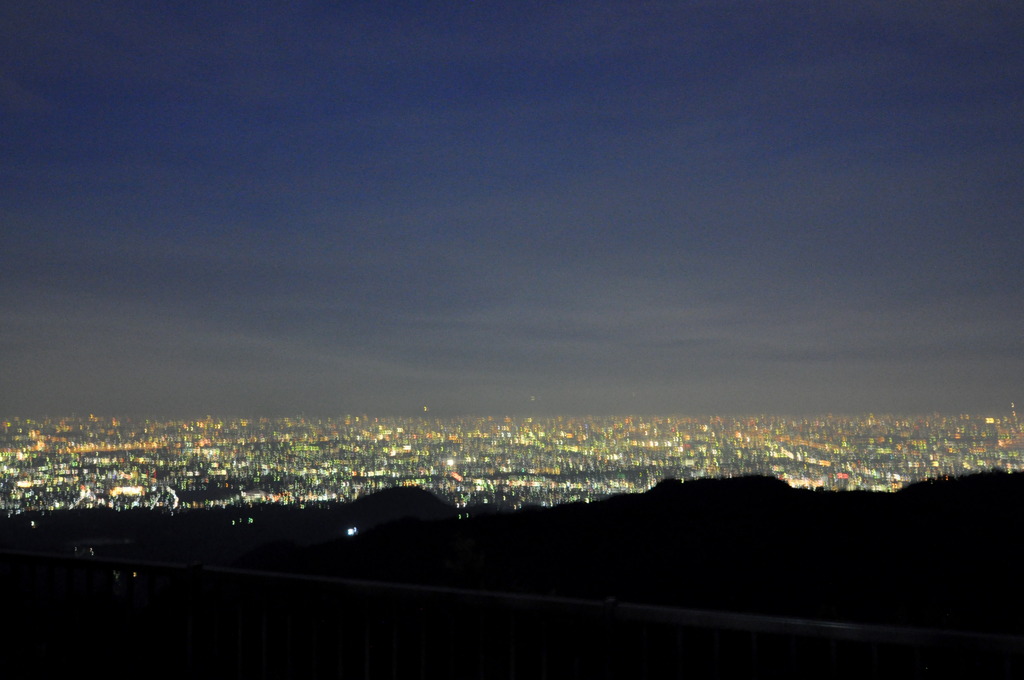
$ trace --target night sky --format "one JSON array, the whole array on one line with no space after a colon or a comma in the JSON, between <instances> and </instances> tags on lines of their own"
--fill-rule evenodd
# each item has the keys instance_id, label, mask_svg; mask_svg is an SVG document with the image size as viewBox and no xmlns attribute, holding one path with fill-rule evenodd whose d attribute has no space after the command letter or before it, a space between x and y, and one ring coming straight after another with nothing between
<instances>
[{"instance_id":1,"label":"night sky","mask_svg":"<svg viewBox=\"0 0 1024 680\"><path fill-rule=\"evenodd\" d=\"M1024 398L1024 2L983 0L566 2L106 2L6 0L0 14L0 415L342 415L455 415L1007 412Z\"/></svg>"}]
</instances>

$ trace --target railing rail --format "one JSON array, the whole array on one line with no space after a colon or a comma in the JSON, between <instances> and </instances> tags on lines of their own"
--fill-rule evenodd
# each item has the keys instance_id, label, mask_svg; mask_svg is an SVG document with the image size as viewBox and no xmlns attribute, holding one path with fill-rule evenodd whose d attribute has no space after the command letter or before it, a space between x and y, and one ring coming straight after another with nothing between
<instances>
[{"instance_id":1,"label":"railing rail","mask_svg":"<svg viewBox=\"0 0 1024 680\"><path fill-rule=\"evenodd\" d=\"M234 569L4 551L0 553L0 578L8 593L0 631L0 646L7 655L25 654L72 673L100 650L118 650L115 656L123 663L148 665L148 677L289 678L691 678L856 678L921 677L1024 678L1024 637L1006 635L826 621L604 601L260 572Z\"/></svg>"}]
</instances>

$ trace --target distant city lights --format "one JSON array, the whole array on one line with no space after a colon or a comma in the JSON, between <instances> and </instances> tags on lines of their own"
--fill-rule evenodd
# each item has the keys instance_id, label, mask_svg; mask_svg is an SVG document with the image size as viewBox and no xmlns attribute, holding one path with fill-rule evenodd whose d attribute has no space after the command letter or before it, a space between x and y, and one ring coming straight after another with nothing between
<instances>
[{"instance_id":1,"label":"distant city lights","mask_svg":"<svg viewBox=\"0 0 1024 680\"><path fill-rule=\"evenodd\" d=\"M482 504L503 508L594 501L614 494L645 491L662 480L767 474L800 488L894 491L914 481L991 470L1024 471L1024 434L1014 411L1006 415L954 415L785 418L780 416L724 417L658 417L650 416L529 418L495 417L442 419L388 418L352 415L331 419L306 418L164 421L87 417L0 420L0 510L8 512L98 507L179 510L272 503L300 504L349 501L388 487L418 485L459 508Z\"/></svg>"}]
</instances>

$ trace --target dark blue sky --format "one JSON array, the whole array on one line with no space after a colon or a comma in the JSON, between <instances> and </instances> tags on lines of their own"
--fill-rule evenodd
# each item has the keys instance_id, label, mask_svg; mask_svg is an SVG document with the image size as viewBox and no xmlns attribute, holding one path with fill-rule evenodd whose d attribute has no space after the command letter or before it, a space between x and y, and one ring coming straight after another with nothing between
<instances>
[{"instance_id":1,"label":"dark blue sky","mask_svg":"<svg viewBox=\"0 0 1024 680\"><path fill-rule=\"evenodd\" d=\"M454 414L1007 411L1010 400L1024 401L1024 6L1019 2L886 1L533 2L12 2L0 3L0 414L31 415L93 412L126 415L413 413Z\"/></svg>"}]
</instances>

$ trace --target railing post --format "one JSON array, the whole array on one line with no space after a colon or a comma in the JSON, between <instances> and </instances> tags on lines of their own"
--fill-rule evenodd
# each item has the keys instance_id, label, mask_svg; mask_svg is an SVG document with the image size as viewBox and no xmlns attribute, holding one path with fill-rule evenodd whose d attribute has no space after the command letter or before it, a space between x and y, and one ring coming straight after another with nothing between
<instances>
[{"instance_id":1,"label":"railing post","mask_svg":"<svg viewBox=\"0 0 1024 680\"><path fill-rule=\"evenodd\" d=\"M676 652L675 657L675 665L676 671L675 675L677 680L684 677L684 667L686 662L684 652L684 638L683 629L677 625L675 629Z\"/></svg>"},{"instance_id":2,"label":"railing post","mask_svg":"<svg viewBox=\"0 0 1024 680\"><path fill-rule=\"evenodd\" d=\"M758 636L756 632L750 632L750 639L751 665L751 676L752 680L757 680L759 664L758 651Z\"/></svg>"},{"instance_id":3,"label":"railing post","mask_svg":"<svg viewBox=\"0 0 1024 680\"><path fill-rule=\"evenodd\" d=\"M398 608L394 607L391 612L391 627L392 631L391 646L391 674L392 680L397 680L399 676L400 644L399 615Z\"/></svg>"},{"instance_id":4,"label":"railing post","mask_svg":"<svg viewBox=\"0 0 1024 680\"><path fill-rule=\"evenodd\" d=\"M270 645L269 628L269 613L268 609L270 605L265 594L260 601L260 634L259 643L262 674L263 680L269 680L269 649Z\"/></svg>"},{"instance_id":5,"label":"railing post","mask_svg":"<svg viewBox=\"0 0 1024 680\"><path fill-rule=\"evenodd\" d=\"M202 563L191 563L186 570L187 607L186 616L186 668L189 675L194 678L198 668L196 656L196 647L198 640L196 613L197 606L201 600L202 576Z\"/></svg>"},{"instance_id":6,"label":"railing post","mask_svg":"<svg viewBox=\"0 0 1024 680\"><path fill-rule=\"evenodd\" d=\"M517 650L516 633L515 614L513 610L509 614L509 680L515 680L516 676L516 656Z\"/></svg>"},{"instance_id":7,"label":"railing post","mask_svg":"<svg viewBox=\"0 0 1024 680\"><path fill-rule=\"evenodd\" d=\"M422 605L418 608L417 615L417 621L419 629L420 649L420 680L426 680L427 674L427 635L426 630L425 613Z\"/></svg>"},{"instance_id":8,"label":"railing post","mask_svg":"<svg viewBox=\"0 0 1024 680\"><path fill-rule=\"evenodd\" d=\"M546 619L542 619L540 623L541 627L541 635L540 680L548 680L548 625Z\"/></svg>"},{"instance_id":9,"label":"railing post","mask_svg":"<svg viewBox=\"0 0 1024 680\"><path fill-rule=\"evenodd\" d=\"M363 652L364 656L363 662L364 676L364 680L371 680L371 617L369 607L363 612L364 628L364 648Z\"/></svg>"},{"instance_id":10,"label":"railing post","mask_svg":"<svg viewBox=\"0 0 1024 680\"><path fill-rule=\"evenodd\" d=\"M615 650L614 629L616 624L618 603L614 597L606 597L604 604L603 612L604 626L605 658L605 676L608 680L612 680L615 676L615 665L616 657Z\"/></svg>"},{"instance_id":11,"label":"railing post","mask_svg":"<svg viewBox=\"0 0 1024 680\"><path fill-rule=\"evenodd\" d=\"M712 652L713 656L713 677L718 679L721 675L721 631L716 627L713 631L713 648Z\"/></svg>"},{"instance_id":12,"label":"railing post","mask_svg":"<svg viewBox=\"0 0 1024 680\"><path fill-rule=\"evenodd\" d=\"M245 645L249 642L244 633L245 614L243 611L243 603L237 602L234 608L235 618L236 648L235 676L237 680L241 680L245 677L244 673L245 659Z\"/></svg>"},{"instance_id":13,"label":"railing post","mask_svg":"<svg viewBox=\"0 0 1024 680\"><path fill-rule=\"evenodd\" d=\"M641 652L642 658L641 677L645 680L649 677L650 663L650 651L648 635L649 626L645 623L641 625Z\"/></svg>"},{"instance_id":14,"label":"railing post","mask_svg":"<svg viewBox=\"0 0 1024 680\"><path fill-rule=\"evenodd\" d=\"M485 620L483 607L478 606L477 611L477 645L478 677L484 677L487 669L487 661L484 647L486 641L484 631L488 629Z\"/></svg>"},{"instance_id":15,"label":"railing post","mask_svg":"<svg viewBox=\"0 0 1024 680\"><path fill-rule=\"evenodd\" d=\"M344 651L344 646L346 641L345 632L345 617L343 613L337 627L336 631L334 631L334 637L336 644L337 655L335 660L336 664L337 678L345 678L345 663L347 656Z\"/></svg>"}]
</instances>

